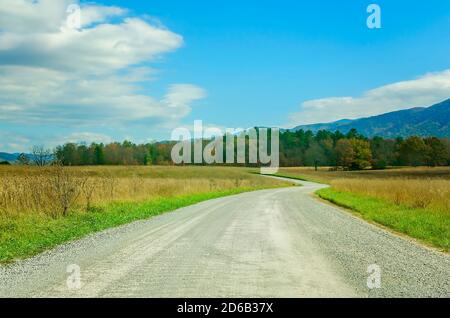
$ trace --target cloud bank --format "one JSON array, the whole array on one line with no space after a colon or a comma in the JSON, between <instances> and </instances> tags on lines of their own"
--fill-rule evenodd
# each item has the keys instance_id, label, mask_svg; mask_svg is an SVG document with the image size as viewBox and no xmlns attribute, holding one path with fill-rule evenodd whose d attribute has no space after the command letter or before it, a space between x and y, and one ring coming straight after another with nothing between
<instances>
[{"instance_id":1,"label":"cloud bank","mask_svg":"<svg viewBox=\"0 0 450 318\"><path fill-rule=\"evenodd\" d=\"M206 97L206 92L201 88L191 84L173 84L168 87L165 96L156 99L146 92L146 83L152 79L153 69L148 65L183 46L183 37L160 25L153 25L141 18L132 16L127 9L111 6L81 4L80 24L78 28L71 27L67 20L71 17L70 6L79 4L71 0L16 0L0 2L0 123L37 124L60 124L74 127L96 125L121 125L135 121L166 125L176 122L190 113L192 102ZM84 132L91 140L94 135ZM103 135L102 140L108 139Z\"/></svg>"},{"instance_id":2,"label":"cloud bank","mask_svg":"<svg viewBox=\"0 0 450 318\"><path fill-rule=\"evenodd\" d=\"M306 124L323 123L330 122L342 119L352 119L371 116L398 110L416 107L430 106L434 104L442 101L450 97L450 69L440 72L426 74L415 79L406 81L399 82L387 85L367 91L361 97L333 97L306 101L301 104L300 111L294 113L289 116L289 127Z\"/></svg>"}]
</instances>

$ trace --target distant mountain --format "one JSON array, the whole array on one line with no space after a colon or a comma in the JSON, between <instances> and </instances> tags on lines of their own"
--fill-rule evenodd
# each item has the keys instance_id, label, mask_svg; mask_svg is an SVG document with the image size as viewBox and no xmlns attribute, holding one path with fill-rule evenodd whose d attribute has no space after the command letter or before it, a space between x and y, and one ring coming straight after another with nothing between
<instances>
[{"instance_id":1,"label":"distant mountain","mask_svg":"<svg viewBox=\"0 0 450 318\"><path fill-rule=\"evenodd\" d=\"M428 136L445 137L450 138L450 99L429 107L420 107L397 111L375 116L353 120L346 119L333 122L298 126L292 129L294 131L302 129L316 132L320 130L339 131L345 134L354 127L360 133L368 137L379 136L387 138L404 137L415 135L424 137Z\"/></svg>"},{"instance_id":2,"label":"distant mountain","mask_svg":"<svg viewBox=\"0 0 450 318\"><path fill-rule=\"evenodd\" d=\"M0 162L5 161L11 162L15 162L17 159L19 155L18 153L10 154L11 153L0 152Z\"/></svg>"},{"instance_id":3,"label":"distant mountain","mask_svg":"<svg viewBox=\"0 0 450 318\"><path fill-rule=\"evenodd\" d=\"M12 153L0 152L0 162L5 161L12 163L16 162L21 153ZM32 159L32 155L27 153L24 154L28 157L29 161L30 160Z\"/></svg>"}]
</instances>

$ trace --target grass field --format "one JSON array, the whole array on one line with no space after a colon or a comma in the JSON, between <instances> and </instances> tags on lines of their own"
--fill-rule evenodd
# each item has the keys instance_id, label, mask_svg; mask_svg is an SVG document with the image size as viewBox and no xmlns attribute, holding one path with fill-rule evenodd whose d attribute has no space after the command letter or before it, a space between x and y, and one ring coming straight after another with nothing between
<instances>
[{"instance_id":1,"label":"grass field","mask_svg":"<svg viewBox=\"0 0 450 318\"><path fill-rule=\"evenodd\" d=\"M281 168L278 175L330 184L330 188L320 190L317 194L322 198L344 207L352 209L364 218L378 223L447 251L450 249L450 168L446 167L434 168L405 168L376 171L331 171L325 167L317 171L310 168Z\"/></svg>"},{"instance_id":2,"label":"grass field","mask_svg":"<svg viewBox=\"0 0 450 318\"><path fill-rule=\"evenodd\" d=\"M264 187L280 184L280 182L250 174L246 168L220 167L190 167L156 166L152 167L140 166L129 167L119 166L79 167L51 167L41 168L37 167L8 166L0 168L0 217L22 214L45 214L52 217L56 217L67 214L71 210L85 210L93 206L108 204L112 202L137 202L160 198L194 194L240 188Z\"/></svg>"},{"instance_id":3,"label":"grass field","mask_svg":"<svg viewBox=\"0 0 450 318\"><path fill-rule=\"evenodd\" d=\"M0 168L0 263L23 257L30 256L61 243L81 237L87 234L140 219L144 219L158 214L209 199L253 190L290 185L285 182L250 174L248 169L221 167L118 167L53 167L49 168L6 166Z\"/></svg>"},{"instance_id":4,"label":"grass field","mask_svg":"<svg viewBox=\"0 0 450 318\"><path fill-rule=\"evenodd\" d=\"M388 179L414 179L423 180L427 179L450 180L450 167L437 167L433 168L423 167L412 168L412 167L397 168L382 170L345 171L333 171L326 167L322 167L315 171L315 169L310 167L292 167L287 168L280 168L278 175L282 175L290 177L294 177L317 182L329 184L334 180L343 179L379 179L383 180Z\"/></svg>"}]
</instances>

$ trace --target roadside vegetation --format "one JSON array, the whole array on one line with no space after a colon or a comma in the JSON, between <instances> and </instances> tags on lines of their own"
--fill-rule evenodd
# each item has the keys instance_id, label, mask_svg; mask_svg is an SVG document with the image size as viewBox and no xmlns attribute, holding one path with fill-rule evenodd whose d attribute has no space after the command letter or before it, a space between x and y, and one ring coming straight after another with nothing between
<instances>
[{"instance_id":1,"label":"roadside vegetation","mask_svg":"<svg viewBox=\"0 0 450 318\"><path fill-rule=\"evenodd\" d=\"M61 243L84 236L89 233L141 219L209 199L253 190L290 185L288 183L273 179L260 177L249 173L245 168L219 167L129 167L110 166L106 167L66 167L56 165L47 167L31 166L0 166L0 263L18 258L32 255Z\"/></svg>"},{"instance_id":2,"label":"roadside vegetation","mask_svg":"<svg viewBox=\"0 0 450 318\"><path fill-rule=\"evenodd\" d=\"M39 146L33 147L30 154L20 154L13 165L0 164L0 261L31 255L54 245L86 234L90 232L171 210L177 207L214 197L258 189L287 185L289 183L253 175L260 163L250 163L249 154L241 165L249 167L203 166L172 166L170 153L174 142L151 143L138 145L128 141L105 144L82 144L67 143L52 150ZM365 217L448 250L448 230L442 230L442 226L448 226L449 208L450 168L445 166L450 164L450 140L431 137L424 138L413 136L408 138L384 139L379 137L367 138L353 129L347 133L323 131L285 131L280 133L280 176L302 179L331 184L331 188L319 192L320 197L353 209ZM422 165L433 168L391 168L393 167ZM367 202L378 202L373 212ZM116 206L126 205L129 213ZM294 166L309 166L314 168L288 168ZM378 204L386 204L388 208L384 209Z\"/></svg>"},{"instance_id":3,"label":"roadside vegetation","mask_svg":"<svg viewBox=\"0 0 450 318\"><path fill-rule=\"evenodd\" d=\"M417 167L419 168L406 168L377 171L368 170L360 171L333 171L327 168L323 168L316 171L311 168L281 168L278 175L330 184L330 188L323 189L316 192L320 197L338 205L351 209L367 220L378 223L442 249L448 252L450 248L450 168L446 167L434 168Z\"/></svg>"},{"instance_id":4,"label":"roadside vegetation","mask_svg":"<svg viewBox=\"0 0 450 318\"><path fill-rule=\"evenodd\" d=\"M419 180L426 180L430 179L435 180L450 180L450 167L435 167L431 168L427 167L389 167L384 170L366 170L352 171L340 169L339 170L334 167L320 167L317 171L311 167L281 167L277 175L283 175L289 177L319 182L319 183L330 184L335 180L347 179L382 180L384 181L397 179L404 180L418 179Z\"/></svg>"},{"instance_id":5,"label":"roadside vegetation","mask_svg":"<svg viewBox=\"0 0 450 318\"><path fill-rule=\"evenodd\" d=\"M378 223L394 230L432 245L449 253L450 247L450 215L449 211L443 211L430 208L415 208L408 205L398 204L372 196L363 195L357 193L341 191L334 188L326 188L318 191L318 195L322 198L341 206L352 210L359 214L364 219Z\"/></svg>"}]
</instances>

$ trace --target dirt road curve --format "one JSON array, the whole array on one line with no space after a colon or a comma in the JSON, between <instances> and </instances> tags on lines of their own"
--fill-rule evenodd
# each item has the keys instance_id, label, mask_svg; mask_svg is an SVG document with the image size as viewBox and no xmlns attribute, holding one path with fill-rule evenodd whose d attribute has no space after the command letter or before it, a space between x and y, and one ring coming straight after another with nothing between
<instances>
[{"instance_id":1,"label":"dirt road curve","mask_svg":"<svg viewBox=\"0 0 450 318\"><path fill-rule=\"evenodd\" d=\"M428 296L450 297L450 257L423 247L364 222L346 212L319 201L310 194L322 185L301 181L305 186L252 192L205 202L156 217L92 235L84 239L61 246L51 251L7 267L0 267L0 296L53 297L182 297L302 297L329 296L333 297ZM380 280L380 288L368 289L367 282L369 275L372 288ZM378 281L377 271L368 273L368 268L374 270L375 263L381 271ZM81 288L75 290L77 277L81 277Z\"/></svg>"}]
</instances>

